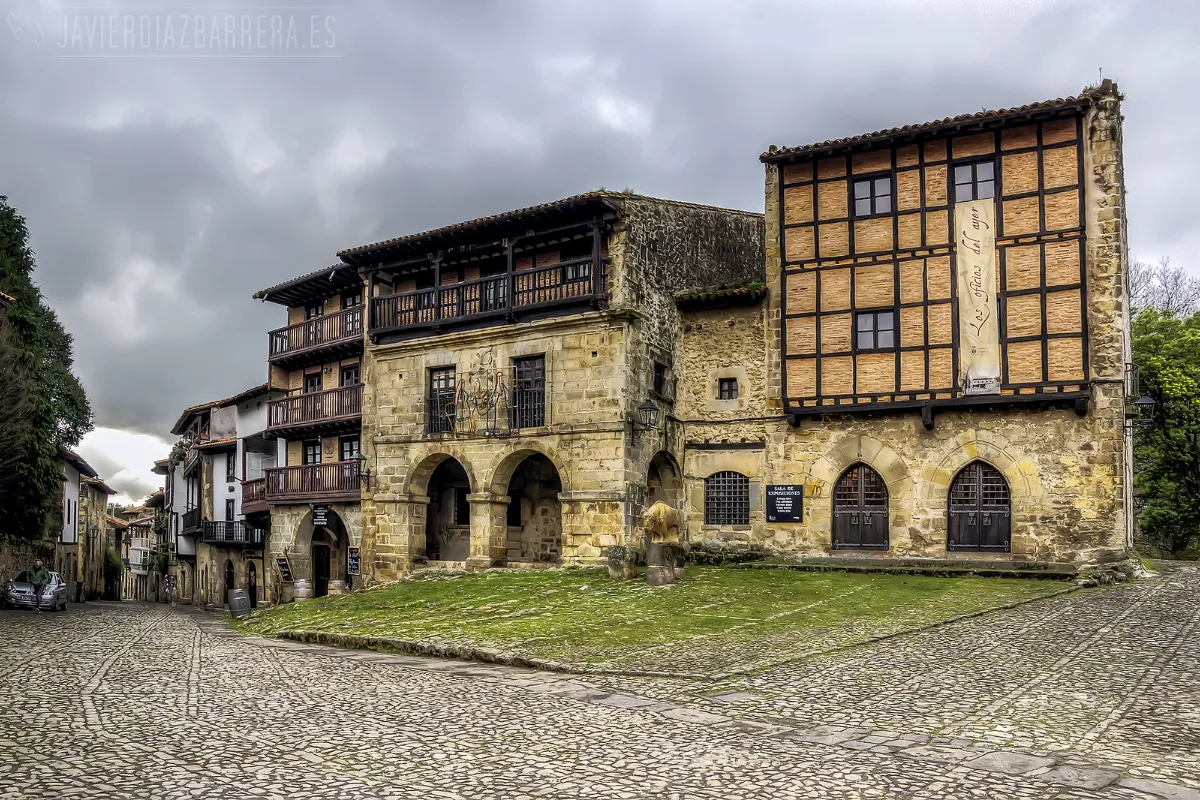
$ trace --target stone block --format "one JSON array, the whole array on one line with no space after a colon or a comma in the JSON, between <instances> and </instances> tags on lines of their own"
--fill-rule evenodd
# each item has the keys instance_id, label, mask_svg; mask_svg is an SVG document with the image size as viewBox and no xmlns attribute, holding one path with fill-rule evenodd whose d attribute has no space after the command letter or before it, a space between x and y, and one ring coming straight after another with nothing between
<instances>
[{"instance_id":1,"label":"stone block","mask_svg":"<svg viewBox=\"0 0 1200 800\"><path fill-rule=\"evenodd\" d=\"M1054 759L1033 756L1017 752L1003 751L997 751L986 754L966 763L965 766L973 768L1015 775L1023 774L1038 769L1046 768L1055 765Z\"/></svg>"},{"instance_id":2,"label":"stone block","mask_svg":"<svg viewBox=\"0 0 1200 800\"><path fill-rule=\"evenodd\" d=\"M1081 789L1100 789L1112 783L1120 777L1117 772L1064 765L1059 765L1035 776L1040 780Z\"/></svg>"}]
</instances>

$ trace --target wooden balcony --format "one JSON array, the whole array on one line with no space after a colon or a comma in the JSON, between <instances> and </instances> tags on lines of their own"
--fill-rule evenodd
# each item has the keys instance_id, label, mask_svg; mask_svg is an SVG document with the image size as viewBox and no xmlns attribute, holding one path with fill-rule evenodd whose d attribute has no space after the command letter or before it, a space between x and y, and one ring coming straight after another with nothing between
<instances>
[{"instance_id":1,"label":"wooden balcony","mask_svg":"<svg viewBox=\"0 0 1200 800\"><path fill-rule=\"evenodd\" d=\"M313 318L300 323L269 332L269 362L288 368L323 360L332 360L361 353L363 345L363 307L359 306Z\"/></svg>"},{"instance_id":2,"label":"wooden balcony","mask_svg":"<svg viewBox=\"0 0 1200 800\"><path fill-rule=\"evenodd\" d=\"M357 502L361 495L358 460L320 464L282 467L266 470L266 498L269 503L322 501L331 502L336 501Z\"/></svg>"},{"instance_id":3,"label":"wooden balcony","mask_svg":"<svg viewBox=\"0 0 1200 800\"><path fill-rule=\"evenodd\" d=\"M202 527L201 508L196 508L185 512L182 516L181 525L181 533L184 535L191 535L200 532Z\"/></svg>"},{"instance_id":4,"label":"wooden balcony","mask_svg":"<svg viewBox=\"0 0 1200 800\"><path fill-rule=\"evenodd\" d=\"M547 266L513 272L510 281L507 273L468 281L378 297L371 299L370 333L374 337L384 334L399 334L435 333L444 328L479 325L542 316L550 316L569 306L600 306L604 286L603 263L588 256Z\"/></svg>"},{"instance_id":5,"label":"wooden balcony","mask_svg":"<svg viewBox=\"0 0 1200 800\"><path fill-rule=\"evenodd\" d=\"M242 513L248 515L269 511L269 506L266 500L266 477L242 482Z\"/></svg>"},{"instance_id":6,"label":"wooden balcony","mask_svg":"<svg viewBox=\"0 0 1200 800\"><path fill-rule=\"evenodd\" d=\"M248 527L241 521L204 521L203 526L203 533L202 540L208 544L218 546L236 548L262 548L265 540L265 531L258 528Z\"/></svg>"},{"instance_id":7,"label":"wooden balcony","mask_svg":"<svg viewBox=\"0 0 1200 800\"><path fill-rule=\"evenodd\" d=\"M361 424L363 385L358 384L344 387L306 394L295 395L268 403L268 433L284 436L307 434L347 432L357 430Z\"/></svg>"}]
</instances>

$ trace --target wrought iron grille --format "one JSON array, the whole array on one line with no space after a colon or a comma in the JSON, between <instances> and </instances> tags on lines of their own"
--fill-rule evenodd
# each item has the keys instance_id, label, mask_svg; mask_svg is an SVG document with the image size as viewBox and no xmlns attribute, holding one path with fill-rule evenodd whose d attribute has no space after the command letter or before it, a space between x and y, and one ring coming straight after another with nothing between
<instances>
[{"instance_id":1,"label":"wrought iron grille","mask_svg":"<svg viewBox=\"0 0 1200 800\"><path fill-rule=\"evenodd\" d=\"M749 525L749 481L747 477L739 473L731 471L722 471L714 474L705 480L705 523L712 525Z\"/></svg>"},{"instance_id":2,"label":"wrought iron grille","mask_svg":"<svg viewBox=\"0 0 1200 800\"><path fill-rule=\"evenodd\" d=\"M456 372L454 367L430 370L429 379L428 427L429 433L440 433L453 432L455 428L455 382Z\"/></svg>"},{"instance_id":3,"label":"wrought iron grille","mask_svg":"<svg viewBox=\"0 0 1200 800\"><path fill-rule=\"evenodd\" d=\"M886 507L888 503L888 494L886 485L879 473L867 465L858 464L845 472L835 485L834 496L834 509L856 507Z\"/></svg>"},{"instance_id":4,"label":"wrought iron grille","mask_svg":"<svg viewBox=\"0 0 1200 800\"><path fill-rule=\"evenodd\" d=\"M989 464L981 462L974 462L963 469L955 479L951 487L950 502L952 510L981 507L1008 510L1010 506L1010 491L1006 480L998 470Z\"/></svg>"},{"instance_id":5,"label":"wrought iron grille","mask_svg":"<svg viewBox=\"0 0 1200 800\"><path fill-rule=\"evenodd\" d=\"M537 356L515 360L513 368L513 395L512 410L513 416L512 427L515 429L544 426L545 422L546 401L545 356Z\"/></svg>"}]
</instances>

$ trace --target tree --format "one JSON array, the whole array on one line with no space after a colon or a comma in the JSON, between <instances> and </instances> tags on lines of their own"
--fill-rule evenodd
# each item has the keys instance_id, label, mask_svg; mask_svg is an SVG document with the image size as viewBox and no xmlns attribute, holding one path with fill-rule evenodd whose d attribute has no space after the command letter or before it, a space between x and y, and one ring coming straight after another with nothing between
<instances>
[{"instance_id":1,"label":"tree","mask_svg":"<svg viewBox=\"0 0 1200 800\"><path fill-rule=\"evenodd\" d=\"M1200 311L1200 279L1191 275L1182 267L1172 265L1170 257L1162 257L1156 265L1136 259L1130 262L1129 283L1132 306L1137 310L1152 308L1171 316L1181 318Z\"/></svg>"},{"instance_id":2,"label":"tree","mask_svg":"<svg viewBox=\"0 0 1200 800\"><path fill-rule=\"evenodd\" d=\"M29 539L41 536L47 515L59 507L63 481L58 449L74 447L92 427L92 413L81 384L72 373L72 338L63 328L54 311L46 305L33 279L34 255L29 246L25 219L0 195L0 290L15 299L4 315L19 372L26 376L30 411L28 434L15 454L19 461L13 490L0 493L0 534Z\"/></svg>"},{"instance_id":3,"label":"tree","mask_svg":"<svg viewBox=\"0 0 1200 800\"><path fill-rule=\"evenodd\" d=\"M28 448L28 439L32 432L33 416L29 388L29 379L24 368L4 317L4 312L0 310L0 497L13 496L19 487L19 476L21 456Z\"/></svg>"},{"instance_id":4,"label":"tree","mask_svg":"<svg viewBox=\"0 0 1200 800\"><path fill-rule=\"evenodd\" d=\"M1141 390L1157 401L1149 427L1138 434L1135 443L1135 485L1143 500L1139 521L1143 536L1164 549L1175 553L1200 546L1200 312L1182 320L1151 308L1141 312L1134 321L1133 358L1139 370Z\"/></svg>"}]
</instances>

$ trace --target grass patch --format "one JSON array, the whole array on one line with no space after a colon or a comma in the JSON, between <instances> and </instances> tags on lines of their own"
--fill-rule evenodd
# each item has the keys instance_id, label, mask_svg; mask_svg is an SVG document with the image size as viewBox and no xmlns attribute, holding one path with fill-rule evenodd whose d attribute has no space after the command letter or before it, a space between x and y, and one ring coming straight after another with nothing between
<instances>
[{"instance_id":1,"label":"grass patch","mask_svg":"<svg viewBox=\"0 0 1200 800\"><path fill-rule=\"evenodd\" d=\"M635 669L714 673L782 660L816 648L834 647L964 614L1061 591L1057 582L987 578L942 578L925 576L688 567L684 583L655 589L640 581L613 581L603 569L490 572L468 575L422 575L408 581L354 594L295 603L259 612L237 625L246 632L272 636L287 631L316 631L493 648L526 656L565 662Z\"/></svg>"}]
</instances>

